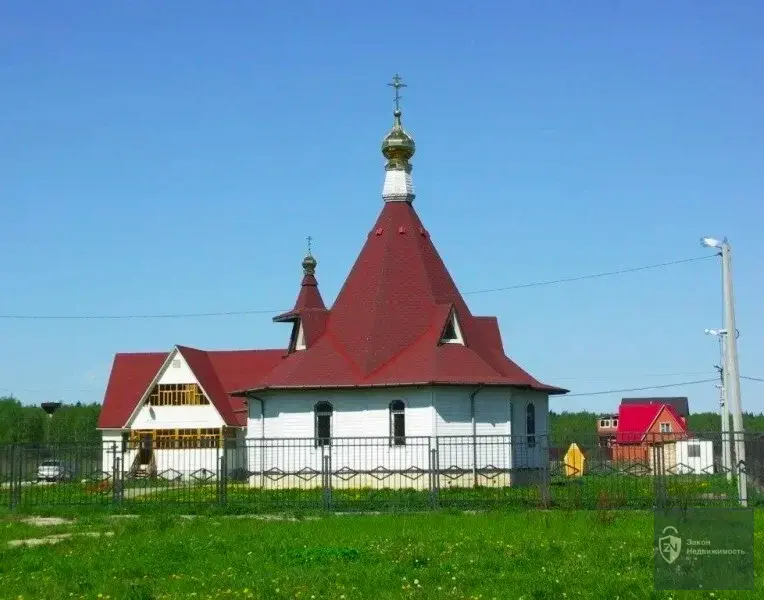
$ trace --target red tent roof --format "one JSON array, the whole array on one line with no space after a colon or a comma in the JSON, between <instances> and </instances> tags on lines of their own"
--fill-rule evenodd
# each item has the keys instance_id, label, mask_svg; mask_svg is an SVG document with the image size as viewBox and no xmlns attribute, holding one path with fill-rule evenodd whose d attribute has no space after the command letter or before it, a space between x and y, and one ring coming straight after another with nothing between
<instances>
[{"instance_id":1,"label":"red tent roof","mask_svg":"<svg viewBox=\"0 0 764 600\"><path fill-rule=\"evenodd\" d=\"M326 387L398 385L407 384L474 384L519 386L555 393L565 393L563 389L541 383L505 356L496 318L472 315L411 204L407 202L386 202L330 312L320 309L301 311L306 315L316 311L322 318L320 333L307 341L307 349L291 353L257 384L247 386L250 390ZM452 312L456 316L465 344L439 344L441 334ZM297 308L276 319L296 316Z\"/></svg>"},{"instance_id":2,"label":"red tent roof","mask_svg":"<svg viewBox=\"0 0 764 600\"><path fill-rule=\"evenodd\" d=\"M272 369L284 354L286 350L260 350L204 351L178 345L179 351L227 425L232 426L242 426L246 424L246 413L242 411L244 404L243 399L230 396L229 392L250 384ZM143 396L168 358L169 353L119 353L115 357L98 424L99 428L123 428Z\"/></svg>"},{"instance_id":3,"label":"red tent roof","mask_svg":"<svg viewBox=\"0 0 764 600\"><path fill-rule=\"evenodd\" d=\"M679 433L686 432L686 427L683 423L682 419L670 404L646 403L644 404L621 404L619 407L616 443L639 443L643 441L649 430L660 414L664 410L670 414L681 429Z\"/></svg>"},{"instance_id":4,"label":"red tent roof","mask_svg":"<svg viewBox=\"0 0 764 600\"><path fill-rule=\"evenodd\" d=\"M279 322L295 320L303 312L313 310L325 311L326 309L323 299L318 288L318 282L314 275L306 273L304 274L297 300L293 309L277 316L272 320Z\"/></svg>"}]
</instances>

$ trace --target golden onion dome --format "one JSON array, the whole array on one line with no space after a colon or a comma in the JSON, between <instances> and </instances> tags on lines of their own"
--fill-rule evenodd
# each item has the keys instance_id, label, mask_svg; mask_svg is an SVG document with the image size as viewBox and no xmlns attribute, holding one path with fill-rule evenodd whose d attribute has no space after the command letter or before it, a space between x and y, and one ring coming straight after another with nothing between
<instances>
[{"instance_id":1,"label":"golden onion dome","mask_svg":"<svg viewBox=\"0 0 764 600\"><path fill-rule=\"evenodd\" d=\"M415 143L413 139L403 128L401 122L401 111L397 109L394 112L394 124L391 130L385 137L382 142L382 153L388 161L388 167L398 166L404 168L415 152Z\"/></svg>"},{"instance_id":2,"label":"golden onion dome","mask_svg":"<svg viewBox=\"0 0 764 600\"><path fill-rule=\"evenodd\" d=\"M310 253L305 256L302 262L302 264L304 275L314 275L317 264L316 260Z\"/></svg>"}]
</instances>

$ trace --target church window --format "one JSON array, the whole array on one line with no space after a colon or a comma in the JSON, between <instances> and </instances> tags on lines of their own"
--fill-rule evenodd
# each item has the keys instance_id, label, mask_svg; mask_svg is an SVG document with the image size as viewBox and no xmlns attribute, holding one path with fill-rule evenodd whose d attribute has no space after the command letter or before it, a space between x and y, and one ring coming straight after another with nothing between
<instances>
[{"instance_id":1,"label":"church window","mask_svg":"<svg viewBox=\"0 0 764 600\"><path fill-rule=\"evenodd\" d=\"M315 443L316 447L330 445L331 441L331 424L333 412L333 408L331 402L322 401L317 403L314 408L315 416Z\"/></svg>"},{"instance_id":2,"label":"church window","mask_svg":"<svg viewBox=\"0 0 764 600\"><path fill-rule=\"evenodd\" d=\"M390 420L390 441L391 445L405 445L406 441L405 426L405 403L401 400L394 400L389 404Z\"/></svg>"},{"instance_id":3,"label":"church window","mask_svg":"<svg viewBox=\"0 0 764 600\"><path fill-rule=\"evenodd\" d=\"M150 394L148 400L148 404L152 406L174 406L197 405L205 405L210 403L204 395L200 387L196 383L191 384L159 384L155 385Z\"/></svg>"},{"instance_id":4,"label":"church window","mask_svg":"<svg viewBox=\"0 0 764 600\"><path fill-rule=\"evenodd\" d=\"M459 344L464 345L461 329L456 316L455 312L452 311L445 326L441 336L440 343Z\"/></svg>"},{"instance_id":5,"label":"church window","mask_svg":"<svg viewBox=\"0 0 764 600\"><path fill-rule=\"evenodd\" d=\"M535 435L536 431L535 414L535 407L533 403L528 403L526 409L526 424L527 444L529 448L535 447L536 441Z\"/></svg>"}]
</instances>

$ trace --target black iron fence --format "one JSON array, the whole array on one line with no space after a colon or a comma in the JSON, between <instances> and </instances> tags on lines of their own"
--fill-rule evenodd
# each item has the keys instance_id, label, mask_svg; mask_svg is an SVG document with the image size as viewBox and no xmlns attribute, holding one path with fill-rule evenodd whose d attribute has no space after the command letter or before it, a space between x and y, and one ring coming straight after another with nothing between
<instances>
[{"instance_id":1,"label":"black iron fence","mask_svg":"<svg viewBox=\"0 0 764 600\"><path fill-rule=\"evenodd\" d=\"M526 507L601 508L762 504L764 499L764 433L722 437L720 433L681 435L661 434L590 438L560 441L545 435L523 436L455 436L391 438L333 438L327 443L314 439L228 439L215 444L153 446L150 440L134 444L120 443L66 445L17 444L0 446L0 506L8 509L87 505L132 509L201 506L219 506L248 512L275 512L289 510L419 510L450 507L459 508Z\"/></svg>"}]
</instances>

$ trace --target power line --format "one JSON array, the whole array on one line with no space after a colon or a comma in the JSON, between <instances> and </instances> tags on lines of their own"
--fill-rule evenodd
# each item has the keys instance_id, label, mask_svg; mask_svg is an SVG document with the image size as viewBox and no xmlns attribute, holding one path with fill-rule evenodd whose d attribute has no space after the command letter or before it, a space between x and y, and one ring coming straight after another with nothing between
<instances>
[{"instance_id":1,"label":"power line","mask_svg":"<svg viewBox=\"0 0 764 600\"><path fill-rule=\"evenodd\" d=\"M555 381L576 381L599 380L635 379L640 378L667 377L682 377L704 375L709 375L709 370L697 372L669 373L662 373L642 374L624 375L602 376L565 377L546 378Z\"/></svg>"},{"instance_id":2,"label":"power line","mask_svg":"<svg viewBox=\"0 0 764 600\"><path fill-rule=\"evenodd\" d=\"M263 309L252 309L253 310L186 313L140 314L114 315L42 315L0 314L0 319L7 320L117 320L191 318L238 316L261 314L278 314L287 310ZM706 255L697 257L676 260L660 263L579 276L540 281L497 288L476 290L463 293L463 295L472 295L554 285L601 278L630 273L649 270L715 258L715 255Z\"/></svg>"},{"instance_id":3,"label":"power line","mask_svg":"<svg viewBox=\"0 0 764 600\"><path fill-rule=\"evenodd\" d=\"M715 255L706 255L697 257L677 260L630 268L587 275L570 277L509 286L506 287L486 289L467 292L463 295L468 295L512 290L581 281L629 273L654 269L670 266L715 258Z\"/></svg>"},{"instance_id":4,"label":"power line","mask_svg":"<svg viewBox=\"0 0 764 600\"><path fill-rule=\"evenodd\" d=\"M707 383L716 382L719 380L715 378L713 379L708 379L673 383L669 384L655 385L631 388L613 389L593 392L570 394L565 395L564 398L572 397L589 396L602 395L616 393L642 391L656 389L661 389Z\"/></svg>"},{"instance_id":5,"label":"power line","mask_svg":"<svg viewBox=\"0 0 764 600\"><path fill-rule=\"evenodd\" d=\"M750 380L748 381L764 382L764 378L755 377L741 376L741 379Z\"/></svg>"}]
</instances>

